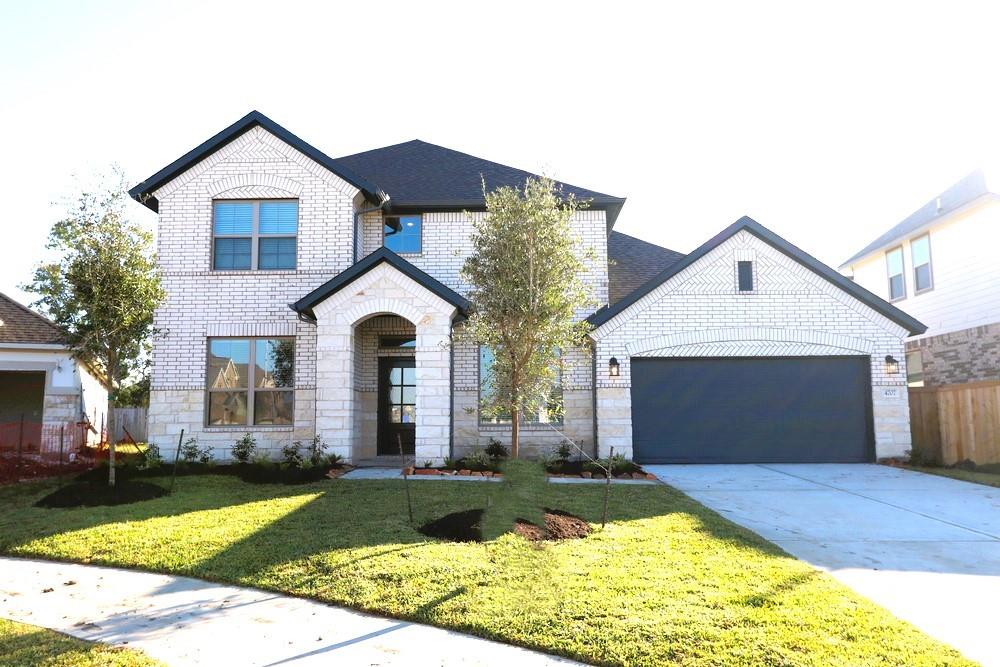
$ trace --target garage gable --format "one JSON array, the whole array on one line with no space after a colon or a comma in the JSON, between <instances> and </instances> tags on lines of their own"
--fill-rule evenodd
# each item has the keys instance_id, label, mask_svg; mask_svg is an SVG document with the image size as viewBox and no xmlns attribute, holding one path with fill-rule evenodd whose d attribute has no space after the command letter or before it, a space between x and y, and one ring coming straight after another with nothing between
<instances>
[{"instance_id":1,"label":"garage gable","mask_svg":"<svg viewBox=\"0 0 1000 667\"><path fill-rule=\"evenodd\" d=\"M588 319L596 327L593 336L596 340L619 326L640 311L653 306L668 294L711 295L749 297L767 294L782 294L790 298L805 294L822 294L862 314L869 320L880 323L886 331L919 334L927 329L924 325L891 304L864 289L748 217L743 217L680 261L663 271L633 293L612 306L603 307ZM749 262L752 290L740 291L739 263Z\"/></svg>"}]
</instances>

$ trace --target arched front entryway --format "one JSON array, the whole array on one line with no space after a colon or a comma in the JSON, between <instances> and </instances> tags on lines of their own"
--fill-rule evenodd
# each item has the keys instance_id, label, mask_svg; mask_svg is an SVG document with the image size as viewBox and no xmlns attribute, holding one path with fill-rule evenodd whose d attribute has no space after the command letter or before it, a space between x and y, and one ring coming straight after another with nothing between
<instances>
[{"instance_id":1,"label":"arched front entryway","mask_svg":"<svg viewBox=\"0 0 1000 667\"><path fill-rule=\"evenodd\" d=\"M413 419L414 456L418 462L430 461L439 465L448 454L450 442L451 404L450 342L452 322L459 309L410 275L388 262L381 262L357 277L339 286L336 291L311 306L317 325L317 374L316 431L330 446L330 451L352 462L379 454L377 439L378 401L372 394L371 364L378 364L377 349L371 349L369 339L378 323L390 320L412 326L414 341L408 349L412 354L415 399L408 411ZM410 355L406 352L385 357Z\"/></svg>"}]
</instances>

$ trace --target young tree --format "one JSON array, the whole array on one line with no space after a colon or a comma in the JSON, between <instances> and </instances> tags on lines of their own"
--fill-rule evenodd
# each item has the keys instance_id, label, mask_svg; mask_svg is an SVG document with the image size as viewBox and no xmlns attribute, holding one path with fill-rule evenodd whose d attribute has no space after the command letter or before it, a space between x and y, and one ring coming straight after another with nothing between
<instances>
[{"instance_id":1,"label":"young tree","mask_svg":"<svg viewBox=\"0 0 1000 667\"><path fill-rule=\"evenodd\" d=\"M571 195L565 196L552 180L528 178L522 189L506 186L489 193L483 186L487 212L479 221L470 217L473 251L464 264L461 275L470 283L470 317L466 324L465 336L492 349L494 358L485 385L482 408L485 414L509 416L511 420L511 456L518 457L520 424L523 416L544 409L557 412L562 407L553 405L550 390L557 378L561 350L582 346L587 332L586 322L576 319L579 312L591 304L590 292L580 275L585 271L584 258L592 252L581 247L570 223L575 212L585 206Z\"/></svg>"},{"instance_id":2,"label":"young tree","mask_svg":"<svg viewBox=\"0 0 1000 667\"><path fill-rule=\"evenodd\" d=\"M109 391L108 433L114 433L113 408L124 380L141 367L149 338L153 333L153 313L164 297L153 251L152 234L127 218L126 205L130 201L120 174L116 183L83 191L69 207L65 218L55 223L50 232L46 248L59 254L59 260L39 264L34 271L33 280L23 288L41 296L32 304L42 306L53 320L64 328L75 357L91 365L105 378ZM113 436L110 440L109 485L115 485L115 444Z\"/></svg>"}]
</instances>

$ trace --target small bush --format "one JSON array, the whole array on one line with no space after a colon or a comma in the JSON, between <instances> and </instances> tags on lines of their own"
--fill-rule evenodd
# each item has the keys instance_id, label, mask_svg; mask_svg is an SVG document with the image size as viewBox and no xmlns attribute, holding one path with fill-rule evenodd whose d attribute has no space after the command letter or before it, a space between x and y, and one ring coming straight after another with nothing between
<instances>
[{"instance_id":1,"label":"small bush","mask_svg":"<svg viewBox=\"0 0 1000 667\"><path fill-rule=\"evenodd\" d=\"M463 462L468 469L480 471L483 470L492 469L494 462L485 450L479 449L466 456Z\"/></svg>"},{"instance_id":2,"label":"small bush","mask_svg":"<svg viewBox=\"0 0 1000 667\"><path fill-rule=\"evenodd\" d=\"M509 456L509 449L498 440L491 438L488 443L485 449L485 453L491 460L495 461L506 460Z\"/></svg>"},{"instance_id":3,"label":"small bush","mask_svg":"<svg viewBox=\"0 0 1000 667\"><path fill-rule=\"evenodd\" d=\"M312 439L307 447L305 455L309 463L314 466L323 464L325 459L328 463L332 463L332 457L337 456L336 463L340 463L343 459L338 455L332 455L326 458L324 453L327 448L326 444L322 439L320 435L316 435Z\"/></svg>"},{"instance_id":4,"label":"small bush","mask_svg":"<svg viewBox=\"0 0 1000 667\"><path fill-rule=\"evenodd\" d=\"M269 466L273 463L268 452L263 450L261 451L256 451L253 455L250 461L254 466Z\"/></svg>"},{"instance_id":5,"label":"small bush","mask_svg":"<svg viewBox=\"0 0 1000 667\"><path fill-rule=\"evenodd\" d=\"M451 469L455 469L458 464L458 460L450 457L446 457L443 464L445 468Z\"/></svg>"},{"instance_id":6,"label":"small bush","mask_svg":"<svg viewBox=\"0 0 1000 667\"><path fill-rule=\"evenodd\" d=\"M283 463L289 467L297 468L302 467L304 460L301 451L302 442L298 441L294 441L282 447L281 452Z\"/></svg>"},{"instance_id":7,"label":"small bush","mask_svg":"<svg viewBox=\"0 0 1000 667\"><path fill-rule=\"evenodd\" d=\"M559 445L556 451L556 458L560 461L564 462L569 461L573 452L573 448L568 442L564 442Z\"/></svg>"},{"instance_id":8,"label":"small bush","mask_svg":"<svg viewBox=\"0 0 1000 667\"><path fill-rule=\"evenodd\" d=\"M153 443L149 443L145 449L141 449L139 455L138 467L144 469L158 468L163 462L162 457L158 446Z\"/></svg>"},{"instance_id":9,"label":"small bush","mask_svg":"<svg viewBox=\"0 0 1000 667\"><path fill-rule=\"evenodd\" d=\"M233 459L240 463L248 463L254 455L256 451L256 441L250 432L246 432L242 437L235 442L231 448Z\"/></svg>"},{"instance_id":10,"label":"small bush","mask_svg":"<svg viewBox=\"0 0 1000 667\"><path fill-rule=\"evenodd\" d=\"M548 472L556 472L564 461L556 450L550 450L541 450L538 455L537 459Z\"/></svg>"},{"instance_id":11,"label":"small bush","mask_svg":"<svg viewBox=\"0 0 1000 667\"><path fill-rule=\"evenodd\" d=\"M332 453L325 457L326 464L332 467L338 467L343 465L344 458L341 454Z\"/></svg>"}]
</instances>

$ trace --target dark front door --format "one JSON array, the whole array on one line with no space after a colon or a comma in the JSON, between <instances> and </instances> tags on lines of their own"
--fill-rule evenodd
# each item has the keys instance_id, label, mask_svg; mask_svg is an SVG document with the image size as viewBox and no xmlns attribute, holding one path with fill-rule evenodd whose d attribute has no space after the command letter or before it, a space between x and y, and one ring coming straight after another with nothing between
<instances>
[{"instance_id":1,"label":"dark front door","mask_svg":"<svg viewBox=\"0 0 1000 667\"><path fill-rule=\"evenodd\" d=\"M868 357L751 358L632 358L632 413L634 456L637 461L649 463L866 462L874 460Z\"/></svg>"},{"instance_id":2,"label":"dark front door","mask_svg":"<svg viewBox=\"0 0 1000 667\"><path fill-rule=\"evenodd\" d=\"M378 432L377 455L400 455L400 442L403 454L412 455L415 451L416 384L415 373L415 360L411 357L380 357L379 362L379 379Z\"/></svg>"}]
</instances>

